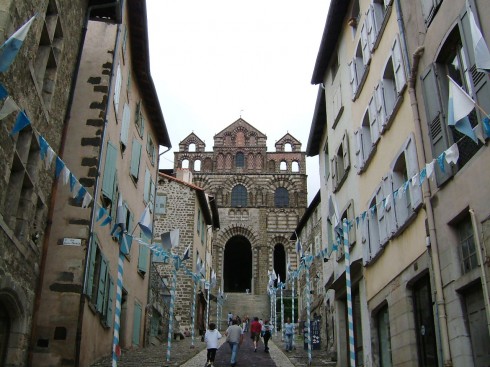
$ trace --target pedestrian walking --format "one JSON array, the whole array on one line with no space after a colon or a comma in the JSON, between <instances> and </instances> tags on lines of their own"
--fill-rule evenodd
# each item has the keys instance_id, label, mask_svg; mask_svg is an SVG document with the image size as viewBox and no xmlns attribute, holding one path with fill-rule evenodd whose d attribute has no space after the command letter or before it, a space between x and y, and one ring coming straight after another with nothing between
<instances>
[{"instance_id":1,"label":"pedestrian walking","mask_svg":"<svg viewBox=\"0 0 490 367\"><path fill-rule=\"evenodd\" d=\"M232 319L232 325L228 327L225 333L227 337L226 341L227 341L230 347L231 351L231 360L230 362L232 367L236 366L236 361L239 345L241 345L243 340L243 330L238 324L236 319Z\"/></svg>"},{"instance_id":2,"label":"pedestrian walking","mask_svg":"<svg viewBox=\"0 0 490 367\"><path fill-rule=\"evenodd\" d=\"M228 322L228 326L232 325L233 316L233 312L232 314L231 311L227 314Z\"/></svg>"},{"instance_id":3,"label":"pedestrian walking","mask_svg":"<svg viewBox=\"0 0 490 367\"><path fill-rule=\"evenodd\" d=\"M292 323L291 322L290 318L287 318L286 322L284 325L284 334L286 351L288 352L292 351L292 342L293 336L294 324Z\"/></svg>"},{"instance_id":4,"label":"pedestrian walking","mask_svg":"<svg viewBox=\"0 0 490 367\"><path fill-rule=\"evenodd\" d=\"M269 352L268 342L272 335L273 327L273 325L268 321L270 320L266 320L263 326L264 336L264 350L266 353L270 353Z\"/></svg>"},{"instance_id":5,"label":"pedestrian walking","mask_svg":"<svg viewBox=\"0 0 490 367\"><path fill-rule=\"evenodd\" d=\"M251 336L254 346L254 352L258 351L257 350L257 345L260 340L262 328L261 322L260 324L258 317L255 317L250 326Z\"/></svg>"},{"instance_id":6,"label":"pedestrian walking","mask_svg":"<svg viewBox=\"0 0 490 367\"><path fill-rule=\"evenodd\" d=\"M207 348L207 359L206 366L210 366L213 367L216 354L218 347L218 341L222 336L216 328L216 323L210 323L208 329L205 334L205 340Z\"/></svg>"}]
</instances>

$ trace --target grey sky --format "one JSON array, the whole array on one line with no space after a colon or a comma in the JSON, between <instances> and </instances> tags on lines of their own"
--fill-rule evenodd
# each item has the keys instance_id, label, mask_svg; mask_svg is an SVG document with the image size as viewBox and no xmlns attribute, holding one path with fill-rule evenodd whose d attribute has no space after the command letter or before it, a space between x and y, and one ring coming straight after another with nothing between
<instances>
[{"instance_id":1,"label":"grey sky","mask_svg":"<svg viewBox=\"0 0 490 367\"><path fill-rule=\"evenodd\" d=\"M213 136L240 117L267 135L269 151L274 151L274 142L288 132L301 141L305 151L318 87L310 84L311 77L328 10L329 0L292 1L288 0L173 0L147 0L147 6L152 74L174 150L178 149L178 143L193 131L205 141L207 152L213 149ZM318 158L307 158L308 188L309 202L319 189ZM173 153L167 152L161 159L161 168L173 168Z\"/></svg>"}]
</instances>

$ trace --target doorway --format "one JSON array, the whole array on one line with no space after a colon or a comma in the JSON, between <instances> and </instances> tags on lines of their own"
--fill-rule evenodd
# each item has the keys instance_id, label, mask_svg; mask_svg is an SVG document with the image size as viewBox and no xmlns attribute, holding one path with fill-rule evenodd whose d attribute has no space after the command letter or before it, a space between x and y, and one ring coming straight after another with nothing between
<instances>
[{"instance_id":1,"label":"doorway","mask_svg":"<svg viewBox=\"0 0 490 367\"><path fill-rule=\"evenodd\" d=\"M252 270L252 252L250 243L244 236L233 236L226 244L224 254L224 268L223 272L224 284L224 292L246 292L247 290L251 290Z\"/></svg>"}]
</instances>

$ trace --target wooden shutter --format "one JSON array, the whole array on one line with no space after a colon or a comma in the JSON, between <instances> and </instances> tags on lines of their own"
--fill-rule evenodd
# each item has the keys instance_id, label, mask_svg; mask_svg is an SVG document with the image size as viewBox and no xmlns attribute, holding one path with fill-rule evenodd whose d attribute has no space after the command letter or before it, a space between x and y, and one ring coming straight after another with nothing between
<instances>
[{"instance_id":1,"label":"wooden shutter","mask_svg":"<svg viewBox=\"0 0 490 367\"><path fill-rule=\"evenodd\" d=\"M114 101L115 113L117 117L119 104L120 95L122 80L121 69L120 64L118 64L116 72L115 84L114 89Z\"/></svg>"},{"instance_id":2,"label":"wooden shutter","mask_svg":"<svg viewBox=\"0 0 490 367\"><path fill-rule=\"evenodd\" d=\"M336 156L334 156L330 159L330 163L332 178L332 186L335 188L337 185L337 171L336 160L337 162Z\"/></svg>"},{"instance_id":3,"label":"wooden shutter","mask_svg":"<svg viewBox=\"0 0 490 367\"><path fill-rule=\"evenodd\" d=\"M437 8L442 1L443 0L421 0L422 10L422 11L426 25L428 26L429 24L432 20L436 12Z\"/></svg>"},{"instance_id":4,"label":"wooden shutter","mask_svg":"<svg viewBox=\"0 0 490 367\"><path fill-rule=\"evenodd\" d=\"M97 294L97 299L96 306L97 312L101 313L102 315L104 308L104 300L106 292L107 272L107 261L102 255L101 257L99 279Z\"/></svg>"},{"instance_id":5,"label":"wooden shutter","mask_svg":"<svg viewBox=\"0 0 490 367\"><path fill-rule=\"evenodd\" d=\"M117 152L117 148L110 142L108 142L107 147L105 162L103 174L102 190L102 194L108 198L112 200L114 187L114 183L116 174Z\"/></svg>"},{"instance_id":6,"label":"wooden shutter","mask_svg":"<svg viewBox=\"0 0 490 367\"><path fill-rule=\"evenodd\" d=\"M356 163L357 173L361 173L360 172L363 167L364 163L363 154L362 150L363 150L361 134L362 136L362 128L360 128L356 130L355 129L354 134L355 151L356 159Z\"/></svg>"},{"instance_id":7,"label":"wooden shutter","mask_svg":"<svg viewBox=\"0 0 490 367\"><path fill-rule=\"evenodd\" d=\"M489 113L490 113L490 76L486 73L477 70L470 28L469 15L465 6L461 14L460 19L461 39L465 53L465 56L467 56L469 72L471 79L473 95L472 96L481 108ZM478 119L480 126L485 115L477 108L475 110L478 116ZM477 23L478 23L478 13L473 7L473 14Z\"/></svg>"},{"instance_id":8,"label":"wooden shutter","mask_svg":"<svg viewBox=\"0 0 490 367\"><path fill-rule=\"evenodd\" d=\"M350 81L353 98L355 97L358 85L357 71L356 68L356 57L354 57L352 61L347 65L349 65L350 75Z\"/></svg>"},{"instance_id":9,"label":"wooden shutter","mask_svg":"<svg viewBox=\"0 0 490 367\"><path fill-rule=\"evenodd\" d=\"M150 198L150 192L151 178L151 174L149 170L147 169L146 168L145 175L144 196L144 201L146 205L149 202Z\"/></svg>"},{"instance_id":10,"label":"wooden shutter","mask_svg":"<svg viewBox=\"0 0 490 367\"><path fill-rule=\"evenodd\" d=\"M138 267L138 271L141 273L146 274L148 270L148 266L149 260L148 262L149 252L149 248L144 245L140 244L139 247Z\"/></svg>"},{"instance_id":11,"label":"wooden shutter","mask_svg":"<svg viewBox=\"0 0 490 367\"><path fill-rule=\"evenodd\" d=\"M371 142L373 145L376 144L380 137L380 129L378 121L378 112L376 104L376 95L374 95L369 102L368 110L369 116L370 130Z\"/></svg>"},{"instance_id":12,"label":"wooden shutter","mask_svg":"<svg viewBox=\"0 0 490 367\"><path fill-rule=\"evenodd\" d=\"M380 235L379 222L376 211L373 216L371 210L371 206L368 210L368 213L365 219L368 224L368 238L369 242L370 260L380 251Z\"/></svg>"},{"instance_id":13,"label":"wooden shutter","mask_svg":"<svg viewBox=\"0 0 490 367\"><path fill-rule=\"evenodd\" d=\"M113 326L113 322L114 312L113 312L115 304L114 305L115 293L115 289L113 277L109 276L109 283L108 298L107 307L106 322L107 326L111 327Z\"/></svg>"},{"instance_id":14,"label":"wooden shutter","mask_svg":"<svg viewBox=\"0 0 490 367\"><path fill-rule=\"evenodd\" d=\"M392 58L394 74L395 78L396 90L399 95L401 93L406 84L406 80L404 64L403 59L399 37L400 36L396 35L395 40L392 47Z\"/></svg>"},{"instance_id":15,"label":"wooden shutter","mask_svg":"<svg viewBox=\"0 0 490 367\"><path fill-rule=\"evenodd\" d=\"M123 108L122 125L121 124L120 141L121 143L125 148L128 144L128 134L130 122L131 110L128 103L125 103Z\"/></svg>"},{"instance_id":16,"label":"wooden shutter","mask_svg":"<svg viewBox=\"0 0 490 367\"><path fill-rule=\"evenodd\" d=\"M138 180L141 154L142 145L140 144L138 140L134 139L133 138L132 146L132 150L130 168L130 173L135 180Z\"/></svg>"},{"instance_id":17,"label":"wooden shutter","mask_svg":"<svg viewBox=\"0 0 490 367\"><path fill-rule=\"evenodd\" d=\"M350 201L347 208L347 216L348 220L352 223L352 225L351 229L348 234L350 247L351 246L353 246L356 242L356 229L354 213L354 209L353 200L350 200Z\"/></svg>"},{"instance_id":18,"label":"wooden shutter","mask_svg":"<svg viewBox=\"0 0 490 367\"><path fill-rule=\"evenodd\" d=\"M363 260L363 264L365 265L369 262L371 258L371 254L369 236L369 221L367 217L367 215L364 219L364 221L360 216L359 221L360 237L361 235L360 241L362 248Z\"/></svg>"},{"instance_id":19,"label":"wooden shutter","mask_svg":"<svg viewBox=\"0 0 490 367\"><path fill-rule=\"evenodd\" d=\"M418 164L416 147L415 142L415 137L412 135L405 147L405 159L406 161L408 178L411 179L415 175L420 172ZM422 191L418 181L416 185L409 184L410 192L411 206L414 211L422 204Z\"/></svg>"},{"instance_id":20,"label":"wooden shutter","mask_svg":"<svg viewBox=\"0 0 490 367\"><path fill-rule=\"evenodd\" d=\"M350 154L348 140L348 134L346 130L345 132L342 139L343 159L343 163L344 175L347 174L347 171L350 167Z\"/></svg>"},{"instance_id":21,"label":"wooden shutter","mask_svg":"<svg viewBox=\"0 0 490 367\"><path fill-rule=\"evenodd\" d=\"M388 232L388 228L387 221L385 216L386 212L382 204L382 201L384 197L383 182L382 181L376 192L376 202L377 214L380 244L383 245L386 243L389 237Z\"/></svg>"},{"instance_id":22,"label":"wooden shutter","mask_svg":"<svg viewBox=\"0 0 490 367\"><path fill-rule=\"evenodd\" d=\"M391 5L393 0L384 0L385 7L386 6L390 6Z\"/></svg>"},{"instance_id":23,"label":"wooden shutter","mask_svg":"<svg viewBox=\"0 0 490 367\"><path fill-rule=\"evenodd\" d=\"M436 158L449 147L449 143L448 132L443 112L443 108L436 69L436 65L432 65L422 73L422 86L428 129L432 150L432 156ZM435 165L435 171L437 184L439 186L449 179L452 175L452 168L444 161L445 173L442 172L437 162Z\"/></svg>"},{"instance_id":24,"label":"wooden shutter","mask_svg":"<svg viewBox=\"0 0 490 367\"><path fill-rule=\"evenodd\" d=\"M383 130L384 126L386 126L387 119L387 115L386 106L384 95L384 89L383 84L381 81L375 88L375 95L377 114L377 121L380 133L384 131Z\"/></svg>"},{"instance_id":25,"label":"wooden shutter","mask_svg":"<svg viewBox=\"0 0 490 367\"><path fill-rule=\"evenodd\" d=\"M383 191L383 198L385 199L389 198L389 200L385 200L385 203L381 205L383 205L385 213L385 217L387 236L389 240L392 234L396 232L397 228L395 209L393 205L393 182L391 172L387 176L383 177L382 181Z\"/></svg>"},{"instance_id":26,"label":"wooden shutter","mask_svg":"<svg viewBox=\"0 0 490 367\"><path fill-rule=\"evenodd\" d=\"M364 70L366 67L366 65L368 65L370 61L371 56L370 51L368 38L367 29L366 25L367 21L365 21L362 26L361 29L361 38L360 36L361 42L362 54L363 58ZM367 17L366 20L368 19Z\"/></svg>"},{"instance_id":27,"label":"wooden shutter","mask_svg":"<svg viewBox=\"0 0 490 367\"><path fill-rule=\"evenodd\" d=\"M94 279L96 259L97 248L98 244L98 240L96 235L94 232L92 239L89 250L89 255L87 260L88 262L88 270L87 268L88 274L86 288L86 293L92 301L93 303L92 296Z\"/></svg>"},{"instance_id":28,"label":"wooden shutter","mask_svg":"<svg viewBox=\"0 0 490 367\"><path fill-rule=\"evenodd\" d=\"M157 194L156 199L156 201L155 214L160 215L166 214L166 208L167 196L162 194Z\"/></svg>"},{"instance_id":29,"label":"wooden shutter","mask_svg":"<svg viewBox=\"0 0 490 367\"><path fill-rule=\"evenodd\" d=\"M140 342L141 316L142 318L142 307L139 303L135 303L134 306L133 330L132 343L135 346L139 346Z\"/></svg>"}]
</instances>

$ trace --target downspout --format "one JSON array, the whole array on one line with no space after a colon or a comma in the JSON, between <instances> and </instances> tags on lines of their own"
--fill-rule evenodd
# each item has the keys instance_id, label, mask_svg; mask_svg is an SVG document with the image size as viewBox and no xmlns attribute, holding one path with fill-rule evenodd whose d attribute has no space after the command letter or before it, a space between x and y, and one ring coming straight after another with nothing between
<instances>
[{"instance_id":1,"label":"downspout","mask_svg":"<svg viewBox=\"0 0 490 367\"><path fill-rule=\"evenodd\" d=\"M89 235L87 241L87 250L85 256L85 263L83 285L82 291L80 295L79 311L78 316L75 347L76 349L75 362L75 366L79 366L80 362L81 348L80 350L84 311L86 299L84 293L87 285L88 273L88 259L93 245L92 240L96 214L95 213L95 205L93 205L91 213ZM106 132L108 112L112 101L111 96L113 84L112 82L114 75L114 66L117 59L118 49L120 34L120 26L118 23L117 28L116 37L114 47L113 59L107 94L108 98L104 115L104 125L101 136L101 142L97 164L97 174L95 178L93 199L95 204L99 195L99 181L101 174L101 164L102 154L104 150L104 143ZM97 9L101 9L119 5L121 1L115 1L110 4L96 5L89 8L85 22L85 33L87 29L91 11Z\"/></svg>"},{"instance_id":2,"label":"downspout","mask_svg":"<svg viewBox=\"0 0 490 367\"><path fill-rule=\"evenodd\" d=\"M427 247L429 255L432 259L432 266L435 289L437 321L438 327L436 329L439 333L442 352L443 364L445 367L449 367L453 365L452 360L448 332L447 319L441 274L438 243L436 233L434 215L431 200L431 193L429 180L424 180L422 184L423 192L423 198L429 230L429 238L430 242ZM420 144L419 166L424 165L427 157L423 141L421 122L415 87L417 76L418 65L421 57L424 52L424 47L420 46L415 51L412 56L413 61L408 80L408 89L414 121L416 139Z\"/></svg>"},{"instance_id":3,"label":"downspout","mask_svg":"<svg viewBox=\"0 0 490 367\"><path fill-rule=\"evenodd\" d=\"M490 334L490 305L489 288L488 275L486 269L489 260L487 255L485 246L481 246L476 215L473 209L469 209L470 214L475 238L475 245L479 264L480 264L482 288L484 299L487 323L487 328Z\"/></svg>"}]
</instances>

